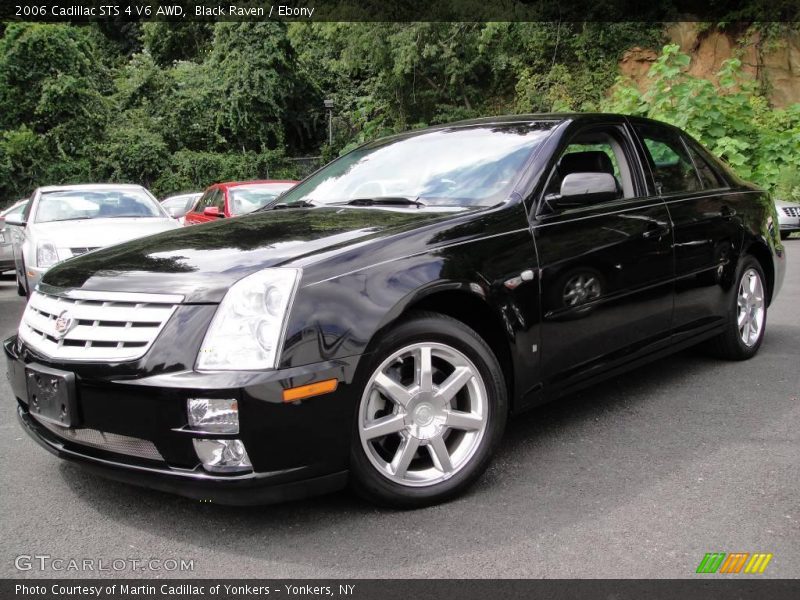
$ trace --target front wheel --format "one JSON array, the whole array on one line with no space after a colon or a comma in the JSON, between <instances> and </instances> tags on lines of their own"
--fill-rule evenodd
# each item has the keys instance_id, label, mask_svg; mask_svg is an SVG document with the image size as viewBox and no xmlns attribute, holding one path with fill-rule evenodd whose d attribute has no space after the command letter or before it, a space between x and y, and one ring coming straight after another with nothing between
<instances>
[{"instance_id":1,"label":"front wheel","mask_svg":"<svg viewBox=\"0 0 800 600\"><path fill-rule=\"evenodd\" d=\"M711 349L720 357L732 360L745 360L756 354L763 340L767 317L767 298L764 272L758 261L753 257L748 255L743 258L737 269L735 294L730 302L725 331L711 341Z\"/></svg>"},{"instance_id":2,"label":"front wheel","mask_svg":"<svg viewBox=\"0 0 800 600\"><path fill-rule=\"evenodd\" d=\"M380 504L401 508L416 508L444 501L461 493L477 479L486 467L504 429L507 410L506 390L502 371L491 349L478 334L461 322L437 313L420 313L389 331L374 353L364 375L365 383L357 415L351 454L353 485L359 494Z\"/></svg>"}]
</instances>

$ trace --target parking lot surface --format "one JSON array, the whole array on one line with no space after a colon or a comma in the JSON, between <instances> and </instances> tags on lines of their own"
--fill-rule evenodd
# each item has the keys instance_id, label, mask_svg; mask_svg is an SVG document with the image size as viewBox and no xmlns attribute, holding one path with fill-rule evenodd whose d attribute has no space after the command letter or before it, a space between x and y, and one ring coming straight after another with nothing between
<instances>
[{"instance_id":1,"label":"parking lot surface","mask_svg":"<svg viewBox=\"0 0 800 600\"><path fill-rule=\"evenodd\" d=\"M800 240L788 240L789 266L783 291L769 311L766 339L757 357L744 363L721 362L695 350L688 350L512 420L500 450L488 472L466 496L441 506L404 513L376 508L346 492L282 505L240 508L204 504L99 478L48 454L24 434L15 417L15 403L4 376L0 380L0 576L7 577L187 577L554 577L691 577L706 552L770 552L774 556L762 577L797 577L800 570ZM18 570L14 564L19 555L46 555L52 558L103 561L136 558L193 560L192 573L161 570L84 571ZM0 337L12 335L24 308L12 278L0 279Z\"/></svg>"}]
</instances>

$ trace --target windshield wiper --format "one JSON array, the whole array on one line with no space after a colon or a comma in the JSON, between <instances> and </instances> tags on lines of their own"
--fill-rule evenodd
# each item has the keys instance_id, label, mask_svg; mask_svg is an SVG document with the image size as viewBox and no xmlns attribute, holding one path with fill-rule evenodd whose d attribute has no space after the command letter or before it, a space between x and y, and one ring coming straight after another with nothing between
<instances>
[{"instance_id":1,"label":"windshield wiper","mask_svg":"<svg viewBox=\"0 0 800 600\"><path fill-rule=\"evenodd\" d=\"M406 197L386 197L364 198L354 199L340 204L355 206L412 206L423 207L427 205L418 199L419 198L414 199Z\"/></svg>"},{"instance_id":2,"label":"windshield wiper","mask_svg":"<svg viewBox=\"0 0 800 600\"><path fill-rule=\"evenodd\" d=\"M275 204L269 205L252 212L282 209L314 207L313 201L309 200L299 200L291 203L279 202Z\"/></svg>"},{"instance_id":3,"label":"windshield wiper","mask_svg":"<svg viewBox=\"0 0 800 600\"><path fill-rule=\"evenodd\" d=\"M80 217L75 217L59 219L54 219L47 221L41 221L44 222L61 222L70 221L89 220L93 218L94 217L86 216L78 216Z\"/></svg>"}]
</instances>

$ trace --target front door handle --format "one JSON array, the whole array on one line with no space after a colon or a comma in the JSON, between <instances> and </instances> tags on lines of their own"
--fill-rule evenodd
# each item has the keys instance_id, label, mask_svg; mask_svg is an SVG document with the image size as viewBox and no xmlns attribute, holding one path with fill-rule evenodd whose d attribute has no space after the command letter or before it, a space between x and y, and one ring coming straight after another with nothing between
<instances>
[{"instance_id":1,"label":"front door handle","mask_svg":"<svg viewBox=\"0 0 800 600\"><path fill-rule=\"evenodd\" d=\"M729 206L725 205L721 208L720 213L720 215L725 218L727 219L731 219L732 217L736 215L736 210L729 207Z\"/></svg>"}]
</instances>

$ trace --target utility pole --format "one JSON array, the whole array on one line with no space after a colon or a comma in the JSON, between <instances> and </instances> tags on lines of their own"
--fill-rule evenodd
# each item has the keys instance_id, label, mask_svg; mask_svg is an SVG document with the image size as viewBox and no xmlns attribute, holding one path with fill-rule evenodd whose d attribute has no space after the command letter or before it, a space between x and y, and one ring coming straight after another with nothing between
<instances>
[{"instance_id":1,"label":"utility pole","mask_svg":"<svg viewBox=\"0 0 800 600\"><path fill-rule=\"evenodd\" d=\"M332 113L334 105L333 99L324 99L324 106L327 111L328 115L329 135L329 145L332 145Z\"/></svg>"}]
</instances>

